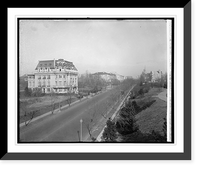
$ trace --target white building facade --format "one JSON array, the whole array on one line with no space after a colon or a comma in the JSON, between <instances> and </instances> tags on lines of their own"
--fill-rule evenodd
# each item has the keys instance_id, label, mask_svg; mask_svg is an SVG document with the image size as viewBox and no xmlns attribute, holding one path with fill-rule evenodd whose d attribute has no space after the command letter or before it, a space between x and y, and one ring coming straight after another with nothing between
<instances>
[{"instance_id":1,"label":"white building facade","mask_svg":"<svg viewBox=\"0 0 200 169\"><path fill-rule=\"evenodd\" d=\"M95 76L99 76L100 77L107 82L111 82L113 79L116 79L116 75L111 73L103 72L99 72L92 74Z\"/></svg>"},{"instance_id":2,"label":"white building facade","mask_svg":"<svg viewBox=\"0 0 200 169\"><path fill-rule=\"evenodd\" d=\"M125 78L125 77L121 75L117 74L116 75L116 79L120 81L121 83Z\"/></svg>"},{"instance_id":3,"label":"white building facade","mask_svg":"<svg viewBox=\"0 0 200 169\"><path fill-rule=\"evenodd\" d=\"M58 93L78 93L78 71L72 62L67 61L63 59L54 60L56 59L52 60L48 60L40 61L39 62L35 70L35 73L31 74L28 75L28 88L32 89L33 91L38 88L40 88L43 93L53 93L51 92Z\"/></svg>"},{"instance_id":4,"label":"white building facade","mask_svg":"<svg viewBox=\"0 0 200 169\"><path fill-rule=\"evenodd\" d=\"M153 82L160 81L162 76L162 71L159 70L157 71L152 72L152 80L151 81Z\"/></svg>"}]
</instances>

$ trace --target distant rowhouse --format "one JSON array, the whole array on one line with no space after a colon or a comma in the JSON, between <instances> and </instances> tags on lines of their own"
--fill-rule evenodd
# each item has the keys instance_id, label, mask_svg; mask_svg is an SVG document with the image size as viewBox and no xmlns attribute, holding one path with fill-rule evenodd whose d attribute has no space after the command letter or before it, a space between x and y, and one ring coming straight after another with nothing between
<instances>
[{"instance_id":1,"label":"distant rowhouse","mask_svg":"<svg viewBox=\"0 0 200 169\"><path fill-rule=\"evenodd\" d=\"M56 59L52 60L47 60L39 61L38 65L36 66L35 71L33 74L28 74L28 88L29 88L33 90L40 87L43 93L49 93L53 92L58 93L78 93L78 71L76 68L73 64L73 62L70 62L63 59L54 60Z\"/></svg>"}]
</instances>

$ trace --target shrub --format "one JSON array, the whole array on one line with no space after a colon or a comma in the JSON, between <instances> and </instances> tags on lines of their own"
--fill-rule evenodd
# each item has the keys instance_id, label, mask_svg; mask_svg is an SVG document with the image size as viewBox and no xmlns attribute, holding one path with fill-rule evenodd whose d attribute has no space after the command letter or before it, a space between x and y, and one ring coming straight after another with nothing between
<instances>
[{"instance_id":1,"label":"shrub","mask_svg":"<svg viewBox=\"0 0 200 169\"><path fill-rule=\"evenodd\" d=\"M117 132L121 134L121 135L125 135L133 133L139 130L139 128L137 124L136 125L136 120L134 118L128 119L130 118L123 118L119 119L116 123L116 126Z\"/></svg>"},{"instance_id":2,"label":"shrub","mask_svg":"<svg viewBox=\"0 0 200 169\"><path fill-rule=\"evenodd\" d=\"M150 140L150 141L155 142L167 142L167 138L159 133L160 132L157 132L153 130L151 134L149 134Z\"/></svg>"},{"instance_id":3,"label":"shrub","mask_svg":"<svg viewBox=\"0 0 200 169\"><path fill-rule=\"evenodd\" d=\"M42 93L42 89L40 88L35 88L32 93L32 96L41 97L39 96L44 96L45 94L46 93Z\"/></svg>"},{"instance_id":4,"label":"shrub","mask_svg":"<svg viewBox=\"0 0 200 169\"><path fill-rule=\"evenodd\" d=\"M129 102L125 103L125 105L120 111L119 115L123 118L133 118L133 117L136 113L135 108L131 101L127 101Z\"/></svg>"},{"instance_id":5,"label":"shrub","mask_svg":"<svg viewBox=\"0 0 200 169\"><path fill-rule=\"evenodd\" d=\"M103 133L102 138L105 142L116 142L117 136L115 123L109 118L106 123L106 126Z\"/></svg>"},{"instance_id":6,"label":"shrub","mask_svg":"<svg viewBox=\"0 0 200 169\"><path fill-rule=\"evenodd\" d=\"M127 134L121 134L120 132L121 136L121 141L124 142L141 142L139 143L144 142L167 142L166 124L166 118L164 118L163 129L163 134L160 133L154 130L153 129L151 133L143 133L138 129L131 133Z\"/></svg>"},{"instance_id":7,"label":"shrub","mask_svg":"<svg viewBox=\"0 0 200 169\"><path fill-rule=\"evenodd\" d=\"M144 92L143 88L140 88L138 92L139 95L143 95L144 93Z\"/></svg>"},{"instance_id":8,"label":"shrub","mask_svg":"<svg viewBox=\"0 0 200 169\"><path fill-rule=\"evenodd\" d=\"M32 90L27 87L25 87L24 91L24 95L28 97L30 97L32 93Z\"/></svg>"},{"instance_id":9,"label":"shrub","mask_svg":"<svg viewBox=\"0 0 200 169\"><path fill-rule=\"evenodd\" d=\"M161 135L160 133L156 132L153 130L152 133L143 133L139 130L137 130L137 131L133 133L128 135L123 135L121 138L123 143L124 142L133 142L142 143L147 142L151 143L156 142L167 142L167 141L166 137Z\"/></svg>"},{"instance_id":10,"label":"shrub","mask_svg":"<svg viewBox=\"0 0 200 169\"><path fill-rule=\"evenodd\" d=\"M133 101L132 104L134 106L135 112L136 113L140 112L141 109L140 106L137 105L136 101Z\"/></svg>"}]
</instances>

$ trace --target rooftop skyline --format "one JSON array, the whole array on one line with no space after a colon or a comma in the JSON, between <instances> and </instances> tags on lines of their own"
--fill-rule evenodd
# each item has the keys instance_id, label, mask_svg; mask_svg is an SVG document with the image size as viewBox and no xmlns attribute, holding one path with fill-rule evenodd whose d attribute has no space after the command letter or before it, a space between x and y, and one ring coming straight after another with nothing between
<instances>
[{"instance_id":1,"label":"rooftop skyline","mask_svg":"<svg viewBox=\"0 0 200 169\"><path fill-rule=\"evenodd\" d=\"M166 20L86 20L20 20L19 31L20 44L19 45L19 52L20 76L24 74L32 73L40 61L43 60L63 59L73 63L81 75L87 71L91 73L100 72L116 73L121 75L137 77L142 71L145 68L147 72L159 70L166 72L167 68L167 45Z\"/></svg>"}]
</instances>

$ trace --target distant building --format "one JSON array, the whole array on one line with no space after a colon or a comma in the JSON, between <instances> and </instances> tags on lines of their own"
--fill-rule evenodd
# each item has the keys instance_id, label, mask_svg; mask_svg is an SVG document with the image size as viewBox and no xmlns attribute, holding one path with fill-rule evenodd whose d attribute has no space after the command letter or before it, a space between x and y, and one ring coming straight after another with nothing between
<instances>
[{"instance_id":1,"label":"distant building","mask_svg":"<svg viewBox=\"0 0 200 169\"><path fill-rule=\"evenodd\" d=\"M151 72L152 74L151 82L156 82L160 81L160 80L162 76L162 71L158 70L158 71Z\"/></svg>"},{"instance_id":2,"label":"distant building","mask_svg":"<svg viewBox=\"0 0 200 169\"><path fill-rule=\"evenodd\" d=\"M32 89L33 90L36 88L41 88L43 93L49 93L53 92L58 93L67 93L71 92L76 93L78 92L78 71L72 62L67 61L63 59L54 60L56 59L52 60L47 60L39 61L37 67L36 65L35 72L32 74L28 74L28 88Z\"/></svg>"},{"instance_id":3,"label":"distant building","mask_svg":"<svg viewBox=\"0 0 200 169\"><path fill-rule=\"evenodd\" d=\"M98 72L91 75L96 76L98 76L105 80L106 82L110 82L114 79L116 79L116 75L112 73L102 72Z\"/></svg>"},{"instance_id":4,"label":"distant building","mask_svg":"<svg viewBox=\"0 0 200 169\"><path fill-rule=\"evenodd\" d=\"M125 79L133 79L133 77L131 76L126 76Z\"/></svg>"},{"instance_id":5,"label":"distant building","mask_svg":"<svg viewBox=\"0 0 200 169\"><path fill-rule=\"evenodd\" d=\"M117 74L116 75L116 79L120 81L121 83L124 79L125 81L125 76L124 76Z\"/></svg>"}]
</instances>

